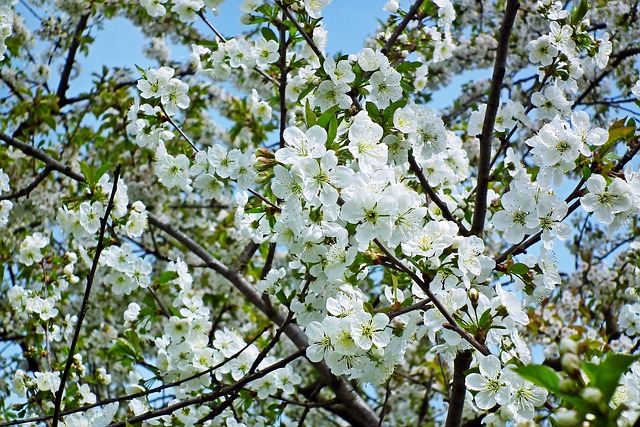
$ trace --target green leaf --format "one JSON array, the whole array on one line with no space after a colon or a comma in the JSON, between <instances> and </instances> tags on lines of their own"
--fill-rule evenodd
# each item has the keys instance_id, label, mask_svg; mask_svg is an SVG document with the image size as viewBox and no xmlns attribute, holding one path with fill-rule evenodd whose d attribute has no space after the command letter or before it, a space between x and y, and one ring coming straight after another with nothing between
<instances>
[{"instance_id":1,"label":"green leaf","mask_svg":"<svg viewBox=\"0 0 640 427\"><path fill-rule=\"evenodd\" d=\"M598 157L603 158L606 154L613 146L617 142L635 131L635 127L625 126L624 119L620 119L613 123L610 127L608 131L609 137L606 143L601 146L598 150Z\"/></svg>"},{"instance_id":2,"label":"green leaf","mask_svg":"<svg viewBox=\"0 0 640 427\"><path fill-rule=\"evenodd\" d=\"M515 263L510 267L509 271L514 274L519 275L524 275L528 274L530 269L529 268L526 264L520 263Z\"/></svg>"},{"instance_id":3,"label":"green leaf","mask_svg":"<svg viewBox=\"0 0 640 427\"><path fill-rule=\"evenodd\" d=\"M309 102L308 99L305 105L305 113L306 123L308 128L312 127L316 122L316 118L312 108L311 107Z\"/></svg>"},{"instance_id":4,"label":"green leaf","mask_svg":"<svg viewBox=\"0 0 640 427\"><path fill-rule=\"evenodd\" d=\"M580 23L588 11L589 10L589 6L586 0L582 0L579 5L575 8L573 9L571 19L572 24L576 25Z\"/></svg>"},{"instance_id":5,"label":"green leaf","mask_svg":"<svg viewBox=\"0 0 640 427\"><path fill-rule=\"evenodd\" d=\"M264 38L268 41L273 40L277 42L278 40L276 35L272 29L268 27L262 27L261 32Z\"/></svg>"},{"instance_id":6,"label":"green leaf","mask_svg":"<svg viewBox=\"0 0 640 427\"><path fill-rule=\"evenodd\" d=\"M484 331L488 330L490 325L491 319L491 309L487 309L482 315L478 323L478 327L482 328Z\"/></svg>"},{"instance_id":7,"label":"green leaf","mask_svg":"<svg viewBox=\"0 0 640 427\"><path fill-rule=\"evenodd\" d=\"M591 171L589 167L585 165L582 169L583 175L583 177L586 181L591 175Z\"/></svg>"},{"instance_id":8,"label":"green leaf","mask_svg":"<svg viewBox=\"0 0 640 427\"><path fill-rule=\"evenodd\" d=\"M636 357L624 354L609 354L600 364L596 364L588 362L583 363L582 367L590 381L589 385L597 388L602 392L604 401L608 403L611 399L619 383L620 378L638 358Z\"/></svg>"},{"instance_id":9,"label":"green leaf","mask_svg":"<svg viewBox=\"0 0 640 427\"><path fill-rule=\"evenodd\" d=\"M316 124L324 128L328 125L331 119L336 117L335 116L336 112L340 109L338 105L337 105L325 111L318 119L317 118Z\"/></svg>"},{"instance_id":10,"label":"green leaf","mask_svg":"<svg viewBox=\"0 0 640 427\"><path fill-rule=\"evenodd\" d=\"M376 105L370 102L367 102L365 106L367 112L370 118L375 119L376 119L380 116L380 112Z\"/></svg>"},{"instance_id":11,"label":"green leaf","mask_svg":"<svg viewBox=\"0 0 640 427\"><path fill-rule=\"evenodd\" d=\"M146 71L136 64L135 65L135 66L138 71L141 75L142 77L146 79Z\"/></svg>"},{"instance_id":12,"label":"green leaf","mask_svg":"<svg viewBox=\"0 0 640 427\"><path fill-rule=\"evenodd\" d=\"M333 116L329 122L329 124L327 134L327 145L331 145L334 141L336 137L337 133L338 122L335 116Z\"/></svg>"},{"instance_id":13,"label":"green leaf","mask_svg":"<svg viewBox=\"0 0 640 427\"><path fill-rule=\"evenodd\" d=\"M160 276L159 281L160 284L165 284L177 278L178 277L178 273L174 271L166 271Z\"/></svg>"},{"instance_id":14,"label":"green leaf","mask_svg":"<svg viewBox=\"0 0 640 427\"><path fill-rule=\"evenodd\" d=\"M112 166L112 164L103 164L95 173L94 178L95 182L98 182L101 178Z\"/></svg>"},{"instance_id":15,"label":"green leaf","mask_svg":"<svg viewBox=\"0 0 640 427\"><path fill-rule=\"evenodd\" d=\"M518 367L514 369L515 372L525 379L554 393L561 393L559 385L561 378L558 372L545 365L528 365L530 366Z\"/></svg>"},{"instance_id":16,"label":"green leaf","mask_svg":"<svg viewBox=\"0 0 640 427\"><path fill-rule=\"evenodd\" d=\"M95 182L95 172L93 166L88 164L88 163L81 161L79 162L81 170L87 182L88 186L92 189L94 188Z\"/></svg>"}]
</instances>

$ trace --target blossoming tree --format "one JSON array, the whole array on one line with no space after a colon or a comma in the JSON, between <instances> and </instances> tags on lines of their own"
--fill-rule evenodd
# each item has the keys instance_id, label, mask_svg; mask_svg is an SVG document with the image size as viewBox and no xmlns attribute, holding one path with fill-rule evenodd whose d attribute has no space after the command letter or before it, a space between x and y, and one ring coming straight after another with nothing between
<instances>
[{"instance_id":1,"label":"blossoming tree","mask_svg":"<svg viewBox=\"0 0 640 427\"><path fill-rule=\"evenodd\" d=\"M552 2L415 0L367 5L384 8L387 16L360 51L329 56L322 12L330 0L242 0L223 7L241 7L246 32L228 39L215 28L222 0L58 1L0 0L0 405L0 426L310 426L339 425L368 426L637 426L640 412L640 259L638 150L640 12L637 0ZM126 18L152 39L147 53L159 63L154 68L103 68L86 90L76 89L81 53L91 50L96 28L115 17ZM458 73L482 68L486 77L464 85L462 94L437 111L431 103ZM166 52L167 42L191 47L190 62L176 63Z\"/></svg>"}]
</instances>

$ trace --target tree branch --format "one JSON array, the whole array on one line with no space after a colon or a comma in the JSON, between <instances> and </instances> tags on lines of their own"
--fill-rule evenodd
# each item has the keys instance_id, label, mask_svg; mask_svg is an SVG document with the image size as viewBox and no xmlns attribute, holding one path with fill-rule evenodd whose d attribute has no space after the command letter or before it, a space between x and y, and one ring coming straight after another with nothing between
<instances>
[{"instance_id":1,"label":"tree branch","mask_svg":"<svg viewBox=\"0 0 640 427\"><path fill-rule=\"evenodd\" d=\"M75 30L72 40L62 72L56 94L58 98L58 105L61 107L66 105L66 92L69 87L69 81L71 72L75 61L75 57L80 44L81 33L86 29L90 14L83 14L80 18Z\"/></svg>"},{"instance_id":2,"label":"tree branch","mask_svg":"<svg viewBox=\"0 0 640 427\"><path fill-rule=\"evenodd\" d=\"M404 18L396 28L387 41L381 51L383 54L387 55L392 46L393 46L398 38L403 32L407 26L410 21L415 17L418 11L424 0L416 0L407 13Z\"/></svg>"},{"instance_id":3,"label":"tree branch","mask_svg":"<svg viewBox=\"0 0 640 427\"><path fill-rule=\"evenodd\" d=\"M47 166L31 183L22 189L13 193L4 196L0 196L0 200L17 199L21 197L28 196L40 183L46 179L53 169Z\"/></svg>"},{"instance_id":4,"label":"tree branch","mask_svg":"<svg viewBox=\"0 0 640 427\"><path fill-rule=\"evenodd\" d=\"M505 74L505 69L511 31L519 6L519 0L508 0L502 24L499 33L497 50L489 96L480 139L480 157L478 171L477 186L474 215L470 232L474 235L481 236L483 232L487 208L487 195L489 180L491 156L491 149L495 122L500 102L500 95Z\"/></svg>"},{"instance_id":5,"label":"tree branch","mask_svg":"<svg viewBox=\"0 0 640 427\"><path fill-rule=\"evenodd\" d=\"M440 199L438 195L429 184L425 177L422 169L418 164L412 153L409 153L408 158L411 170L417 177L423 189L428 196L438 207L441 211L444 218L455 223L458 226L460 234L464 236L468 236L469 232L462 224L449 210L446 204Z\"/></svg>"},{"instance_id":6,"label":"tree branch","mask_svg":"<svg viewBox=\"0 0 640 427\"><path fill-rule=\"evenodd\" d=\"M466 378L465 372L469 369L472 359L472 350L467 350L457 354L454 360L454 374L450 390L449 403L449 407L447 415L445 427L460 427L465 402L466 390L465 378Z\"/></svg>"},{"instance_id":7,"label":"tree branch","mask_svg":"<svg viewBox=\"0 0 640 427\"><path fill-rule=\"evenodd\" d=\"M149 212L148 218L149 223L172 237L204 262L206 266L224 277L237 289L257 308L263 312L276 325L281 326L285 323L286 317L282 312L273 309L265 304L260 293L238 272L231 269L212 256L206 249L175 227L162 221L156 216ZM348 381L344 378L335 376L325 362L319 362L314 365L325 381L334 391L337 397L344 405L336 413L354 425L364 427L379 424L379 419L376 413L371 409ZM0 140L19 149L24 153L40 160L53 169L79 182L86 182L84 176L75 172L69 167L48 156L45 152L24 143L3 133L0 133ZM306 336L297 324L291 323L284 328L284 332L299 349L306 349L308 342Z\"/></svg>"},{"instance_id":8,"label":"tree branch","mask_svg":"<svg viewBox=\"0 0 640 427\"><path fill-rule=\"evenodd\" d=\"M55 402L52 427L57 427L59 422L61 404L65 386L72 365L81 327L89 307L89 300L94 278L98 267L99 260L101 253L104 248L104 238L110 214L114 206L114 201L121 168L121 164L118 164L115 170L113 184L111 193L104 216L101 220L98 242L89 275L87 278L87 285L75 328L64 371L60 379L60 385L55 395Z\"/></svg>"}]
</instances>

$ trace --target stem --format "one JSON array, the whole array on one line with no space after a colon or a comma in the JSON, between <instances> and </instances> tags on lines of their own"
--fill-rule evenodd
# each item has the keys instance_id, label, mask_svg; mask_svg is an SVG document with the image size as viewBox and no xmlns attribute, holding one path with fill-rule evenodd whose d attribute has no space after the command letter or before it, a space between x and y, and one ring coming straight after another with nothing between
<instances>
[{"instance_id":1,"label":"stem","mask_svg":"<svg viewBox=\"0 0 640 427\"><path fill-rule=\"evenodd\" d=\"M87 279L87 284L79 315L77 321L72 341L64 370L60 381L60 385L55 395L55 403L52 427L57 427L59 422L60 412L62 399L66 382L68 378L80 333L81 326L89 308L89 300L95 274L97 270L99 258L104 247L104 238L110 213L114 206L114 201L121 168L121 163L115 169L113 186L108 204L103 218L101 218L101 225L96 250L89 275Z\"/></svg>"}]
</instances>

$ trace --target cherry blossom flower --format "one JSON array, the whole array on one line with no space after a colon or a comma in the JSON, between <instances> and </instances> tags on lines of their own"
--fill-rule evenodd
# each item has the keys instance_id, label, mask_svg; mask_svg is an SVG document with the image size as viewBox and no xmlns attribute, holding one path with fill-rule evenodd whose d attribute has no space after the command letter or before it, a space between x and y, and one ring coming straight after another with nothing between
<instances>
[{"instance_id":1,"label":"cherry blossom flower","mask_svg":"<svg viewBox=\"0 0 640 427\"><path fill-rule=\"evenodd\" d=\"M160 142L156 151L155 172L159 182L163 184L166 188L170 189L177 187L184 191L191 191L191 185L192 180L188 176L190 163L188 158L183 153L175 157L168 153L163 143Z\"/></svg>"},{"instance_id":2,"label":"cherry blossom flower","mask_svg":"<svg viewBox=\"0 0 640 427\"><path fill-rule=\"evenodd\" d=\"M509 399L509 389L502 376L502 369L500 361L495 355L480 357L479 364L480 373L472 373L467 376L465 382L468 389L477 392L475 396L475 402L479 409L486 410L490 409L496 405L504 405L508 403Z\"/></svg>"},{"instance_id":3,"label":"cherry blossom flower","mask_svg":"<svg viewBox=\"0 0 640 427\"><path fill-rule=\"evenodd\" d=\"M317 158L321 158L326 151L325 142L326 144L327 134L325 130L319 126L313 126L305 132L296 127L289 127L285 129L283 136L287 146L275 152L275 158L280 162L286 164L293 164L305 157Z\"/></svg>"},{"instance_id":4,"label":"cherry blossom flower","mask_svg":"<svg viewBox=\"0 0 640 427\"><path fill-rule=\"evenodd\" d=\"M626 211L632 207L633 203L631 198L628 184L620 178L614 178L612 182L608 186L604 177L596 174L590 176L586 184L589 193L580 198L580 202L583 208L588 212L594 212L597 220L605 224L611 224L614 219L614 214Z\"/></svg>"},{"instance_id":5,"label":"cherry blossom flower","mask_svg":"<svg viewBox=\"0 0 640 427\"><path fill-rule=\"evenodd\" d=\"M531 193L511 190L501 197L501 203L504 210L500 211L493 215L492 222L497 230L504 231L504 238L509 243L518 243L523 239L525 235L534 233L539 223L537 216L536 203Z\"/></svg>"}]
</instances>

